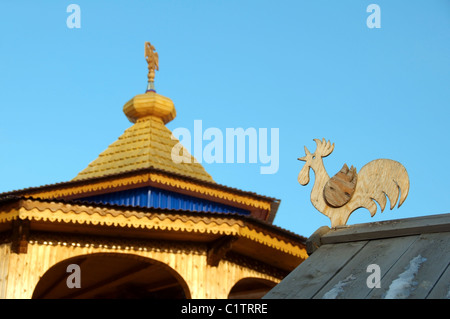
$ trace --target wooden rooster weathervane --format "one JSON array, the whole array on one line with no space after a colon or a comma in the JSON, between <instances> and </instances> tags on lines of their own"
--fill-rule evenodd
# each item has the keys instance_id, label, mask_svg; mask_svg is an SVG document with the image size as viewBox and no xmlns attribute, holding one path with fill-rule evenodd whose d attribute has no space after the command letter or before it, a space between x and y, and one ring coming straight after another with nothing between
<instances>
[{"instance_id":1,"label":"wooden rooster weathervane","mask_svg":"<svg viewBox=\"0 0 450 319\"><path fill-rule=\"evenodd\" d=\"M358 208L367 208L373 218L377 210L376 201L383 211L389 198L391 211L395 206L400 196L398 207L405 201L409 191L409 178L406 170L403 165L398 162L388 159L378 159L368 163L357 173L353 166L349 169L346 163L334 177L330 178L325 169L322 158L328 156L334 150L334 144L329 141L314 139L317 145L316 151L312 153L305 147L306 156L297 159L306 162L298 176L299 183L303 186L309 184L309 168L315 172L315 180L311 195L311 201L315 208L331 219L331 227L344 226L350 215Z\"/></svg>"}]
</instances>

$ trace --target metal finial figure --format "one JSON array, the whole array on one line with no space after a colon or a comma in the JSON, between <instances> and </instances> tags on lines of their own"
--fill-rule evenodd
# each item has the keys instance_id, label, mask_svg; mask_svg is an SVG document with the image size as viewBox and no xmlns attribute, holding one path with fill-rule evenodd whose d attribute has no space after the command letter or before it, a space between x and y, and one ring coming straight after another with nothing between
<instances>
[{"instance_id":1,"label":"metal finial figure","mask_svg":"<svg viewBox=\"0 0 450 319\"><path fill-rule=\"evenodd\" d=\"M155 92L154 82L155 74L155 70L159 70L159 59L158 54L155 50L154 46L151 45L150 42L145 42L145 57L148 64L148 81L147 92L151 91Z\"/></svg>"}]
</instances>

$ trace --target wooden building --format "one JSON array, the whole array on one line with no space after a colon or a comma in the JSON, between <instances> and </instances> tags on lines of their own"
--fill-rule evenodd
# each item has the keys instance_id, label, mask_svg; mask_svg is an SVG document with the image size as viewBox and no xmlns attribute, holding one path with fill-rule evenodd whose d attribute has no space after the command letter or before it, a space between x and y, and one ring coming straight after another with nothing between
<instances>
[{"instance_id":1,"label":"wooden building","mask_svg":"<svg viewBox=\"0 0 450 319\"><path fill-rule=\"evenodd\" d=\"M193 157L184 150L183 156L191 159L190 163L175 163L170 154L178 142L165 124L175 118L176 112L172 100L155 92L153 86L144 94L137 95L124 105L124 114L134 124L71 181L19 190L0 194L0 298L259 298L265 294L307 257L304 238L272 224L280 201L272 198L218 184ZM80 285L69 285L75 274Z\"/></svg>"}]
</instances>

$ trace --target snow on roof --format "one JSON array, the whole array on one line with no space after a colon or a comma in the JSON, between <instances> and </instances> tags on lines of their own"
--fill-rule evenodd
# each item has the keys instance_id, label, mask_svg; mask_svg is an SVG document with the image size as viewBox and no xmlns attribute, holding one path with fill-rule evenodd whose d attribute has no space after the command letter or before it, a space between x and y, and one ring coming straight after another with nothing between
<instances>
[{"instance_id":1,"label":"snow on roof","mask_svg":"<svg viewBox=\"0 0 450 319\"><path fill-rule=\"evenodd\" d=\"M385 299L404 299L408 297L413 289L417 284L414 279L418 272L421 264L427 260L427 259L419 255L410 261L409 265L404 272L399 275L397 279L392 282L385 296Z\"/></svg>"}]
</instances>

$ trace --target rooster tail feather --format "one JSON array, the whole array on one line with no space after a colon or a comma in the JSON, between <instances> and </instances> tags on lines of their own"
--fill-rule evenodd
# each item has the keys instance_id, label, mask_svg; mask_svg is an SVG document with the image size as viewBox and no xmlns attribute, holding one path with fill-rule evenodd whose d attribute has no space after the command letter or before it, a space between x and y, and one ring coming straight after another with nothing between
<instances>
[{"instance_id":1,"label":"rooster tail feather","mask_svg":"<svg viewBox=\"0 0 450 319\"><path fill-rule=\"evenodd\" d=\"M400 180L398 187L401 191L400 199L399 202L398 207L399 207L403 204L407 197L408 196L410 184L409 183L409 178L408 178ZM405 169L405 174L407 174L406 171Z\"/></svg>"},{"instance_id":2,"label":"rooster tail feather","mask_svg":"<svg viewBox=\"0 0 450 319\"><path fill-rule=\"evenodd\" d=\"M392 179L388 180L388 181L385 186L386 192L385 190L386 195L389 199L390 203L390 209L392 210L395 206L398 200L400 192L399 187L394 176L392 176Z\"/></svg>"},{"instance_id":3,"label":"rooster tail feather","mask_svg":"<svg viewBox=\"0 0 450 319\"><path fill-rule=\"evenodd\" d=\"M359 196L366 199L364 207L368 209L373 217L376 212L376 206L374 202L375 201L379 204L382 212L383 212L387 203L387 198L389 199L391 211L398 201L398 208L404 203L409 191L409 178L406 169L398 162L387 159L379 159L368 163L361 169L358 175L358 183L357 185ZM369 204L370 201L373 205Z\"/></svg>"},{"instance_id":4,"label":"rooster tail feather","mask_svg":"<svg viewBox=\"0 0 450 319\"><path fill-rule=\"evenodd\" d=\"M385 208L387 202L386 193L382 192L373 195L375 196L371 199L377 202L380 206L381 210L381 212L383 212Z\"/></svg>"}]
</instances>

